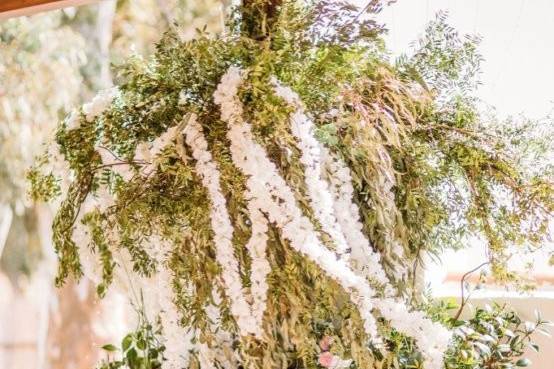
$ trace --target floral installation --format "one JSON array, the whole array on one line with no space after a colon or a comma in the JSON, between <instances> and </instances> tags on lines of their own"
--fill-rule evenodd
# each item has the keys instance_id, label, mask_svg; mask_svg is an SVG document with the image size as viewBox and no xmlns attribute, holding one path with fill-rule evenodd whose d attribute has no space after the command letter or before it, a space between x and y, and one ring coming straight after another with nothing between
<instances>
[{"instance_id":1,"label":"floral installation","mask_svg":"<svg viewBox=\"0 0 554 369\"><path fill-rule=\"evenodd\" d=\"M226 33L216 36L201 33L193 41L182 41L172 29L162 38L152 59L133 58L119 68L119 87L100 92L91 102L74 111L59 125L49 155L43 155L29 173L33 198L60 202L53 224L53 242L59 258L58 284L84 275L94 281L101 297L115 286L135 300L138 290L143 298L139 325L117 349L121 356L102 363L100 368L226 368L474 369L525 364L522 345L534 344L522 321L506 307L480 312L465 321L460 318L465 302L459 308L428 298L417 284L423 266L422 255L457 246L476 235L486 238L492 277L498 283L529 289L528 282L508 268L509 250L517 243L531 251L541 247L553 209L551 178L525 172L497 140L485 135L468 86L479 66L475 40L464 43L440 16L420 42L418 53L391 63L381 38L384 28L372 17L386 4L374 0L363 10L343 1L289 1L247 0L232 9ZM502 207L494 189L500 188L511 196L513 208ZM437 49L432 47L439 34L452 42ZM533 333L549 323L537 317Z\"/></svg>"}]
</instances>

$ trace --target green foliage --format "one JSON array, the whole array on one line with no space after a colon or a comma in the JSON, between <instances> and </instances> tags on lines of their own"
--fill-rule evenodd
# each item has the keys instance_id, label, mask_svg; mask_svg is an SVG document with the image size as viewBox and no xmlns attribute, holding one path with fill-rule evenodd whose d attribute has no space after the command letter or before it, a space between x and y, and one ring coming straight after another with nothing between
<instances>
[{"instance_id":1,"label":"green foliage","mask_svg":"<svg viewBox=\"0 0 554 369\"><path fill-rule=\"evenodd\" d=\"M530 360L521 357L529 349L539 351L538 345L532 341L532 336L537 333L551 336L545 328L553 324L541 318L540 314L536 312L536 318L534 322L523 321L517 314L503 306L495 304L493 307L477 308L473 317L466 322L458 321L452 323L459 327L455 342L455 347L446 362L446 368L466 369L485 368L483 369L525 367L530 365Z\"/></svg>"},{"instance_id":2,"label":"green foliage","mask_svg":"<svg viewBox=\"0 0 554 369\"><path fill-rule=\"evenodd\" d=\"M59 179L51 174L43 175L34 168L27 172L27 177L26 177L30 184L37 191L33 191L31 195L34 201L47 201L61 195L60 187L58 183Z\"/></svg>"},{"instance_id":3,"label":"green foliage","mask_svg":"<svg viewBox=\"0 0 554 369\"><path fill-rule=\"evenodd\" d=\"M479 83L480 64L484 60L478 52L479 37L466 35L461 38L456 30L447 23L448 13L439 11L435 20L429 23L423 36L415 44L415 51L411 57L401 56L397 62L399 67L405 70L405 73L410 74L421 82L435 94L439 100L447 99L455 95L464 95L471 94Z\"/></svg>"},{"instance_id":4,"label":"green foliage","mask_svg":"<svg viewBox=\"0 0 554 369\"><path fill-rule=\"evenodd\" d=\"M151 323L146 316L144 312L144 306L137 308L138 320L136 330L128 334L123 338L119 348L112 344L107 344L101 347L106 352L107 358L99 364L98 369L160 369L164 360L163 354L165 350L164 345L160 342L161 328L158 324Z\"/></svg>"}]
</instances>

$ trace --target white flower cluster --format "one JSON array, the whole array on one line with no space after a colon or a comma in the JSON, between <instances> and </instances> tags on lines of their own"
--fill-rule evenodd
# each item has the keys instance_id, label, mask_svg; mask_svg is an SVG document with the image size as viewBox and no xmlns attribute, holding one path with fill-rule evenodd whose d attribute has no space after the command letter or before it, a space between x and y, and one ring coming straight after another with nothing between
<instances>
[{"instance_id":1,"label":"white flower cluster","mask_svg":"<svg viewBox=\"0 0 554 369\"><path fill-rule=\"evenodd\" d=\"M77 110L73 110L66 120L66 126L67 130L71 130L79 128L79 127L81 123L81 116L79 111Z\"/></svg>"},{"instance_id":2,"label":"white flower cluster","mask_svg":"<svg viewBox=\"0 0 554 369\"><path fill-rule=\"evenodd\" d=\"M91 122L98 116L104 112L109 106L112 102L120 93L119 89L116 87L111 87L113 88L106 89L99 92L90 102L83 105L82 110L87 122Z\"/></svg>"},{"instance_id":3,"label":"white flower cluster","mask_svg":"<svg viewBox=\"0 0 554 369\"><path fill-rule=\"evenodd\" d=\"M194 346L194 333L191 329L187 331L180 324L181 315L174 302L175 295L172 283L174 279L173 273L168 266L168 258L172 255L173 243L157 234L152 234L140 244L157 265L157 273L149 277L134 278L131 286L128 275L121 275L120 268L116 269L114 277L114 286L123 293L136 299L136 290L140 289L144 297L144 307L147 317L159 316L162 324L163 334L161 338L165 347L164 355L165 359L162 363L162 369L180 369L187 366L190 358L189 352ZM132 265L132 258L126 250L116 252L114 256L118 261L118 263L125 271Z\"/></svg>"},{"instance_id":4,"label":"white flower cluster","mask_svg":"<svg viewBox=\"0 0 554 369\"><path fill-rule=\"evenodd\" d=\"M155 170L157 164L156 159L166 146L172 143L180 132L182 124L169 128L152 142L142 142L137 145L134 156L133 161L143 165L141 169L141 173L146 176L147 176Z\"/></svg>"},{"instance_id":5,"label":"white flower cluster","mask_svg":"<svg viewBox=\"0 0 554 369\"><path fill-rule=\"evenodd\" d=\"M169 128L152 142L142 142L137 145L133 158L133 162L141 165L140 173L145 176L149 175L155 170L157 163L157 158L164 148L171 144L175 139L179 133L182 125L178 125ZM120 175L124 181L129 181L134 177L134 172L129 163L118 158L109 149L102 147L97 147L96 150L101 157L102 165L109 166L112 171Z\"/></svg>"},{"instance_id":6,"label":"white flower cluster","mask_svg":"<svg viewBox=\"0 0 554 369\"><path fill-rule=\"evenodd\" d=\"M381 312L391 323L394 328L403 333L414 338L424 357L426 362L425 369L442 369L444 366L443 362L444 356L452 336L452 332L440 324L433 322L424 316L426 315L419 311L408 311L407 306L396 299L389 298L375 299L375 305Z\"/></svg>"},{"instance_id":7,"label":"white flower cluster","mask_svg":"<svg viewBox=\"0 0 554 369\"><path fill-rule=\"evenodd\" d=\"M352 301L358 306L367 334L371 337L377 336L376 322L371 312L373 306L371 300L374 292L365 279L356 275L343 260L337 260L336 255L322 245L310 220L304 216L295 201L293 193L284 180L279 174L275 164L270 161L263 148L254 140L250 125L242 121L242 106L237 96L237 92L242 80L241 70L232 66L223 77L214 95L214 100L221 108L221 118L229 124L228 137L231 143L230 148L234 163L248 176L247 187L252 194L256 196L259 210L267 214L270 221L274 222L282 231L284 238L288 240L295 250L306 255L323 269L329 275L340 283L345 290L350 291Z\"/></svg>"},{"instance_id":8,"label":"white flower cluster","mask_svg":"<svg viewBox=\"0 0 554 369\"><path fill-rule=\"evenodd\" d=\"M372 279L377 282L386 286L388 294L393 294L389 281L382 266L379 254L373 250L369 241L365 236L362 231L363 226L361 222L359 209L354 201L354 191L350 169L338 158L332 155L327 148L322 147L325 175L330 184L331 191L333 195L335 215L345 235L347 241L351 249L351 265L361 274Z\"/></svg>"},{"instance_id":9,"label":"white flower cluster","mask_svg":"<svg viewBox=\"0 0 554 369\"><path fill-rule=\"evenodd\" d=\"M300 160L305 169L305 180L310 203L314 211L316 218L320 223L324 231L330 235L335 245L337 253L342 259L349 260L349 247L340 225L335 216L333 206L333 198L330 192L328 184L322 177L322 158L321 145L314 136L315 127L312 121L305 113L299 97L291 88L282 85L274 79L275 93L297 109L291 116L291 131L297 140L301 154Z\"/></svg>"},{"instance_id":10,"label":"white flower cluster","mask_svg":"<svg viewBox=\"0 0 554 369\"><path fill-rule=\"evenodd\" d=\"M256 332L256 328L251 316L251 310L245 298L240 275L238 262L235 256L232 242L233 234L233 227L229 218L225 198L220 189L220 173L208 149L208 145L203 135L201 127L193 115L184 130L186 144L192 149L192 156L196 161L195 168L197 173L200 177L203 185L207 189L210 199L210 213L211 223L214 234L214 241L216 249L216 259L222 269L222 278L226 288L226 292L231 302L230 310L237 322L241 334L245 335Z\"/></svg>"}]
</instances>

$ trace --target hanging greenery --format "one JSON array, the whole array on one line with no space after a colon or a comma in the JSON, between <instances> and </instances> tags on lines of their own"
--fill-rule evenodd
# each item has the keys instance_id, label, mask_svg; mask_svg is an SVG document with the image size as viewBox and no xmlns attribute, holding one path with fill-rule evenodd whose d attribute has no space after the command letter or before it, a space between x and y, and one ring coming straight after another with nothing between
<instances>
[{"instance_id":1,"label":"hanging greenery","mask_svg":"<svg viewBox=\"0 0 554 369\"><path fill-rule=\"evenodd\" d=\"M104 368L321 368L495 368L526 364L518 360L532 333L547 323L540 319L520 332L520 320L501 308L479 313L468 322L448 317L446 305L423 302L415 285L422 255L462 244L470 235L486 239L491 270L499 283L522 282L506 265L513 248L540 248L554 207L552 177L525 173L516 163L502 138L485 131L468 87L480 64L475 39L460 40L441 15L430 27L413 57L390 64L381 35L385 29L372 18L384 5L375 0L362 10L345 1L282 1L248 0L231 13L227 32L216 37L200 31L195 39L184 42L172 29L164 35L151 59L132 58L119 69L119 86L99 93L92 101L73 111L58 127L55 141L29 174L34 199L62 199L53 227L54 244L59 258L58 284L84 274L96 281L102 297L111 286L128 289L132 297L144 293L144 316L159 317L160 327L142 319L137 332L122 342L123 358L102 364Z\"/></svg>"}]
</instances>

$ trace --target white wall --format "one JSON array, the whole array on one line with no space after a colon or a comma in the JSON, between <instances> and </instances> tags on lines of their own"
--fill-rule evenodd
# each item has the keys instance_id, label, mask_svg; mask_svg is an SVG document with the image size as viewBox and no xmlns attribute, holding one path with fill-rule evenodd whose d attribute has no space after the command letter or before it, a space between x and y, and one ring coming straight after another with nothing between
<instances>
[{"instance_id":1,"label":"white wall","mask_svg":"<svg viewBox=\"0 0 554 369\"><path fill-rule=\"evenodd\" d=\"M501 115L517 114L523 112L527 116L537 118L543 117L551 111L554 97L554 70L552 66L554 58L554 1L547 0L399 0L385 10L379 18L391 29L387 38L389 47L396 53L405 52L409 47L409 43L423 31L426 23L440 10L447 10L450 15L451 24L463 33L479 34L483 38L480 50L484 57L482 85L478 95L489 104L496 106Z\"/></svg>"}]
</instances>

